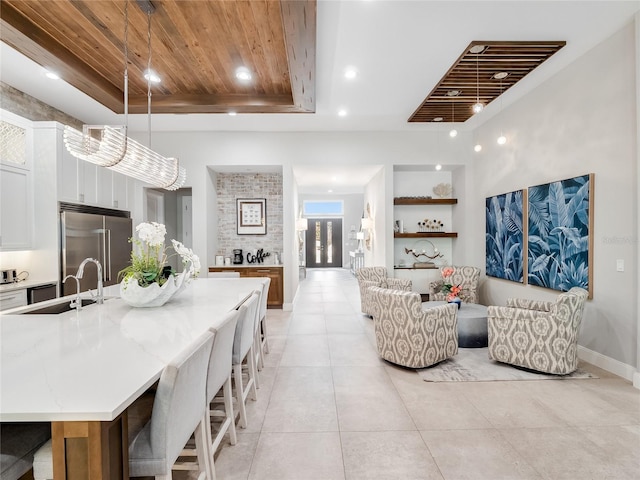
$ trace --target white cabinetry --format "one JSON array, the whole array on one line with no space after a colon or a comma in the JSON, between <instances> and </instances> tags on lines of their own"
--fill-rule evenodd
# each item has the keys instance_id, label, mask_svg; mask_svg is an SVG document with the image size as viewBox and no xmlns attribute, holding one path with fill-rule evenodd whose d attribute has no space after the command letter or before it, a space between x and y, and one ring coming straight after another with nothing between
<instances>
[{"instance_id":1,"label":"white cabinetry","mask_svg":"<svg viewBox=\"0 0 640 480\"><path fill-rule=\"evenodd\" d=\"M0 190L2 194L2 200L0 208L0 247L4 250L22 250L30 248L31 242L31 224L32 220L31 191L31 172L6 165L0 165Z\"/></svg>"},{"instance_id":2,"label":"white cabinetry","mask_svg":"<svg viewBox=\"0 0 640 480\"><path fill-rule=\"evenodd\" d=\"M58 169L57 175L58 179L58 196L59 200L71 202L81 202L79 189L78 166L79 160L66 151L66 148L62 145L57 148L59 153L57 165ZM57 141L62 141L60 137Z\"/></svg>"},{"instance_id":3,"label":"white cabinetry","mask_svg":"<svg viewBox=\"0 0 640 480\"><path fill-rule=\"evenodd\" d=\"M129 185L130 181L127 176L112 171L113 178L112 187L112 208L131 210L131 202L129 202Z\"/></svg>"},{"instance_id":4,"label":"white cabinetry","mask_svg":"<svg viewBox=\"0 0 640 480\"><path fill-rule=\"evenodd\" d=\"M76 158L69 153L64 146L63 139L63 127L59 125L58 132L61 149L59 153L58 170L58 199L63 201L124 210L130 210L131 206L129 201L128 180L126 176L113 171Z\"/></svg>"},{"instance_id":5,"label":"white cabinetry","mask_svg":"<svg viewBox=\"0 0 640 480\"><path fill-rule=\"evenodd\" d=\"M20 289L7 292L0 293L0 311L2 311L27 305L27 293L26 289Z\"/></svg>"},{"instance_id":6,"label":"white cabinetry","mask_svg":"<svg viewBox=\"0 0 640 480\"><path fill-rule=\"evenodd\" d=\"M33 135L32 122L9 112L2 111L0 122L2 133L0 140L0 190L1 194L0 209L0 250L25 250L31 248L33 220L32 166L33 148Z\"/></svg>"},{"instance_id":7,"label":"white cabinetry","mask_svg":"<svg viewBox=\"0 0 640 480\"><path fill-rule=\"evenodd\" d=\"M81 202L91 205L95 205L98 204L98 194L97 190L98 184L98 167L94 164L81 160L79 160L77 164L78 168L78 174L79 182L78 186L79 198ZM66 147L62 147L66 150Z\"/></svg>"}]
</instances>

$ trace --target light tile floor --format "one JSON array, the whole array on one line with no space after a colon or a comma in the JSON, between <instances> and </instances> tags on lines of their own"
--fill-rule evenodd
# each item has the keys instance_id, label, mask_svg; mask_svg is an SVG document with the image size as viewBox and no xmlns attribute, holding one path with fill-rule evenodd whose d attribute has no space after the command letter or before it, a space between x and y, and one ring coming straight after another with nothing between
<instances>
[{"instance_id":1,"label":"light tile floor","mask_svg":"<svg viewBox=\"0 0 640 480\"><path fill-rule=\"evenodd\" d=\"M216 455L216 471L218 480L245 479L266 480L397 479L607 479L620 480L640 478L640 392L628 382L590 365L582 365L601 378L584 380L444 383L426 383L412 370L397 367L378 359L371 318L361 314L357 282L347 269L317 269L308 271L306 280L301 281L293 312L268 310L271 354L267 354L257 401L248 403L248 429L238 429L238 445L232 446L225 442Z\"/></svg>"}]
</instances>

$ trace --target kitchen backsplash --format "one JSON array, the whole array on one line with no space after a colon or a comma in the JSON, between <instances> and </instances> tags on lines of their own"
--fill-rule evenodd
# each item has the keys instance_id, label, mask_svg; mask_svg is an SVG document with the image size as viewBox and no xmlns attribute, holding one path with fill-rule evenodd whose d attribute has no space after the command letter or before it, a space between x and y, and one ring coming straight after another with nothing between
<instances>
[{"instance_id":1,"label":"kitchen backsplash","mask_svg":"<svg viewBox=\"0 0 640 480\"><path fill-rule=\"evenodd\" d=\"M218 246L216 254L233 258L233 249L242 249L246 265L246 252L261 249L272 254L264 262L268 264L273 263L275 253L281 254L283 247L283 183L281 174L260 173L254 174L232 173L218 173L216 185L218 206ZM237 198L266 198L267 226L267 235L237 235L237 221L236 202Z\"/></svg>"}]
</instances>

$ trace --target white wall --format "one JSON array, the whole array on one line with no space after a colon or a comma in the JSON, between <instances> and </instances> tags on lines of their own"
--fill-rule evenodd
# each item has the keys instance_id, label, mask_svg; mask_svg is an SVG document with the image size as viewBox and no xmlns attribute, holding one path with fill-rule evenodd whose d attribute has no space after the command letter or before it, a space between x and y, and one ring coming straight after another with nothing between
<instances>
[{"instance_id":1,"label":"white wall","mask_svg":"<svg viewBox=\"0 0 640 480\"><path fill-rule=\"evenodd\" d=\"M393 215L392 211L393 199L393 177L391 168L385 167L376 174L365 187L364 198L364 206L365 218L368 214L373 221L373 230L365 233L365 240L363 240L364 266L385 266L390 275L393 270L393 249L389 239L393 231ZM368 249L365 242L370 237ZM366 211L369 206L369 212Z\"/></svg>"},{"instance_id":2,"label":"white wall","mask_svg":"<svg viewBox=\"0 0 640 480\"><path fill-rule=\"evenodd\" d=\"M635 15L635 46L636 97L636 139L640 139L640 12ZM636 314L638 334L637 339L636 371L633 378L633 382L635 387L640 389L640 291L640 280L639 278L636 294ZM640 176L640 147L636 141L636 218L640 212ZM640 222L638 222L635 239L636 247L636 272L640 272L640 254L638 247L640 244Z\"/></svg>"},{"instance_id":3,"label":"white wall","mask_svg":"<svg viewBox=\"0 0 640 480\"><path fill-rule=\"evenodd\" d=\"M283 252L292 252L285 257L285 305L293 302L298 271L295 253L296 246L295 221L297 213L292 165L326 165L328 169L332 166L368 164L392 169L393 164L423 164L465 165L469 158L470 133L461 132L454 141L441 143L440 139L449 136L444 132L410 132L163 132L155 135L152 142L154 150L168 156L176 156L187 170L186 187L191 187L193 192L194 250L201 258L203 268L213 265L215 252L211 252L211 245L215 244L215 234L210 223L215 221L215 195L210 170L218 166L283 166L283 223L284 241ZM385 210L392 200L392 175L380 178L375 191L370 191L371 199L375 199L376 229L374 243L376 256L371 259L375 264L393 266L392 252L387 255L385 235L392 235L393 215Z\"/></svg>"},{"instance_id":4,"label":"white wall","mask_svg":"<svg viewBox=\"0 0 640 480\"><path fill-rule=\"evenodd\" d=\"M634 367L637 363L638 326L637 322L638 266L637 154L635 59L634 25L629 25L579 59L545 83L476 130L475 135L484 147L471 164L469 172L474 180L469 189L468 225L471 242L470 263L484 266L484 201L486 197L556 180L564 179L588 173L595 173L594 243L593 270L593 300L588 302L578 343L588 349ZM502 304L511 296L551 300L558 296L555 291L487 278L481 291L481 300L487 304ZM495 141L502 127L509 142L500 148ZM616 259L625 260L625 272L616 272Z\"/></svg>"},{"instance_id":5,"label":"white wall","mask_svg":"<svg viewBox=\"0 0 640 480\"><path fill-rule=\"evenodd\" d=\"M161 133L153 141L154 148L165 155L178 156L187 168L187 185L194 189L194 248L198 254L207 250L211 204L203 193L210 179L203 174L208 165L283 165L285 195L293 195L295 182L291 169L292 165L382 165L382 170L365 188L363 209L369 201L375 221L373 251L366 253L366 264L393 266L392 230L393 165L418 165L442 163L453 168L452 180L459 202L452 215L460 237L454 242L454 262L484 266L484 200L488 196L587 173L595 173L594 299L588 303L579 343L587 349L633 370L638 364L638 277L634 267L638 265L638 187L635 31L633 25L629 25L520 100L472 132L461 132L454 141L442 141L447 132L223 132ZM482 282L481 299L486 304L502 304L511 296L553 300L558 292L487 278ZM296 200L284 198L284 232L290 231L290 237L285 236L285 251L294 251ZM285 303L293 301L291 275L298 275L293 252L285 269ZM499 148L494 140L503 129L509 140L507 145ZM472 146L478 139L485 147L480 154L473 153ZM625 260L625 272L616 272L616 259ZM214 258L203 258L203 265L209 265Z\"/></svg>"}]
</instances>

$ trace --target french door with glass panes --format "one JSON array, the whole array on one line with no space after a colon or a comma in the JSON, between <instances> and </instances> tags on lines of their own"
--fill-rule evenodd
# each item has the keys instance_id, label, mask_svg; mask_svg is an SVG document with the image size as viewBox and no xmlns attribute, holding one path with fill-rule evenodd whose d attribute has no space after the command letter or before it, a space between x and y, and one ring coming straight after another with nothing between
<instances>
[{"instance_id":1,"label":"french door with glass panes","mask_svg":"<svg viewBox=\"0 0 640 480\"><path fill-rule=\"evenodd\" d=\"M330 218L308 218L308 229L306 235L306 264L307 268L315 268L342 267L342 219Z\"/></svg>"}]
</instances>

